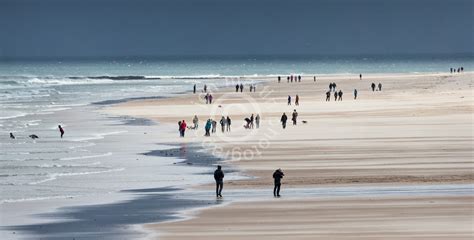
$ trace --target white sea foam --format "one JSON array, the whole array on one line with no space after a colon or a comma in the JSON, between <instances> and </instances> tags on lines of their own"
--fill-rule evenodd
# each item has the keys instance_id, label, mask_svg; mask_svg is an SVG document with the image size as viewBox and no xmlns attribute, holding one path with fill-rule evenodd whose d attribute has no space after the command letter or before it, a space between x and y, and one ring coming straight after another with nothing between
<instances>
[{"instance_id":1,"label":"white sea foam","mask_svg":"<svg viewBox=\"0 0 474 240\"><path fill-rule=\"evenodd\" d=\"M80 156L76 157L72 157L60 158L60 160L66 161L82 159L86 159L95 158L111 156L112 154L112 152L108 152L108 153L96 155Z\"/></svg>"},{"instance_id":2,"label":"white sea foam","mask_svg":"<svg viewBox=\"0 0 474 240\"><path fill-rule=\"evenodd\" d=\"M69 176L75 176L86 175L97 174L115 172L119 172L125 170L125 168L115 168L117 169L113 169L101 171L79 172L73 173L65 172L67 173L54 173L48 174L48 178L41 180L33 182L27 183L30 185L35 185L51 181L55 180L60 177Z\"/></svg>"}]
</instances>

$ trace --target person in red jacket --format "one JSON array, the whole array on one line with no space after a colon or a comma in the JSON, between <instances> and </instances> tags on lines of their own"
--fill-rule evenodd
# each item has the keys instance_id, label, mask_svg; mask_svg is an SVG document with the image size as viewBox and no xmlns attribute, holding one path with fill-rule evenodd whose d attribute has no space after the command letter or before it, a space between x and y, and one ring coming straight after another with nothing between
<instances>
[{"instance_id":1,"label":"person in red jacket","mask_svg":"<svg viewBox=\"0 0 474 240\"><path fill-rule=\"evenodd\" d=\"M187 127L187 125L185 121L186 120L182 120L180 126L180 136L183 137L185 136L185 131Z\"/></svg>"}]
</instances>

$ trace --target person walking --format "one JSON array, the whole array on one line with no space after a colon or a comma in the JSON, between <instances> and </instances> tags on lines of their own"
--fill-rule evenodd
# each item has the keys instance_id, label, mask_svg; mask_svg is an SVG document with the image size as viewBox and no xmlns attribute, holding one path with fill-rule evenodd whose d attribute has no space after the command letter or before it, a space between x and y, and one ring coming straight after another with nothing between
<instances>
[{"instance_id":1,"label":"person walking","mask_svg":"<svg viewBox=\"0 0 474 240\"><path fill-rule=\"evenodd\" d=\"M193 129L196 129L197 131L199 123L199 120L196 114L193 119L193 126L194 124Z\"/></svg>"},{"instance_id":2,"label":"person walking","mask_svg":"<svg viewBox=\"0 0 474 240\"><path fill-rule=\"evenodd\" d=\"M291 97L292 96L288 95L288 104L286 105L291 105Z\"/></svg>"},{"instance_id":3,"label":"person walking","mask_svg":"<svg viewBox=\"0 0 474 240\"><path fill-rule=\"evenodd\" d=\"M187 126L185 120L183 120L181 121L180 130L180 136L183 137L185 136L185 131Z\"/></svg>"},{"instance_id":4,"label":"person walking","mask_svg":"<svg viewBox=\"0 0 474 240\"><path fill-rule=\"evenodd\" d=\"M254 127L254 120L255 118L253 113L250 118L250 124L249 126L252 130Z\"/></svg>"},{"instance_id":5,"label":"person walking","mask_svg":"<svg viewBox=\"0 0 474 240\"><path fill-rule=\"evenodd\" d=\"M239 90L239 84L236 84L235 88L236 86L236 92L240 91Z\"/></svg>"},{"instance_id":6,"label":"person walking","mask_svg":"<svg viewBox=\"0 0 474 240\"><path fill-rule=\"evenodd\" d=\"M218 198L222 198L222 194L223 184L224 174L220 165L218 165L217 168L214 173L214 177L216 184L216 197Z\"/></svg>"},{"instance_id":7,"label":"person walking","mask_svg":"<svg viewBox=\"0 0 474 240\"><path fill-rule=\"evenodd\" d=\"M362 74L359 74L359 77L361 81L362 79Z\"/></svg>"},{"instance_id":8,"label":"person walking","mask_svg":"<svg viewBox=\"0 0 474 240\"><path fill-rule=\"evenodd\" d=\"M335 101L337 101L338 93L339 92L335 91L334 94Z\"/></svg>"},{"instance_id":9,"label":"person walking","mask_svg":"<svg viewBox=\"0 0 474 240\"><path fill-rule=\"evenodd\" d=\"M255 118L256 128L259 128L260 120L260 116L258 113Z\"/></svg>"},{"instance_id":10,"label":"person walking","mask_svg":"<svg viewBox=\"0 0 474 240\"><path fill-rule=\"evenodd\" d=\"M225 130L225 126L227 121L223 115L220 121L221 129L221 130L223 134Z\"/></svg>"},{"instance_id":11,"label":"person walking","mask_svg":"<svg viewBox=\"0 0 474 240\"><path fill-rule=\"evenodd\" d=\"M281 117L282 128L285 129L286 127L286 123L288 118L284 112L283 115Z\"/></svg>"},{"instance_id":12,"label":"person walking","mask_svg":"<svg viewBox=\"0 0 474 240\"><path fill-rule=\"evenodd\" d=\"M208 119L205 126L205 136L210 136L210 132L212 125L211 119Z\"/></svg>"},{"instance_id":13,"label":"person walking","mask_svg":"<svg viewBox=\"0 0 474 240\"><path fill-rule=\"evenodd\" d=\"M279 75L278 77L278 83L282 82L281 81L281 77Z\"/></svg>"},{"instance_id":14,"label":"person walking","mask_svg":"<svg viewBox=\"0 0 474 240\"><path fill-rule=\"evenodd\" d=\"M283 178L284 174L281 169L277 169L273 174L274 182L274 189L273 191L274 197L280 197L281 179Z\"/></svg>"},{"instance_id":15,"label":"person walking","mask_svg":"<svg viewBox=\"0 0 474 240\"><path fill-rule=\"evenodd\" d=\"M293 114L292 112L292 117L293 125L297 125L297 120L298 114L295 108Z\"/></svg>"},{"instance_id":16,"label":"person walking","mask_svg":"<svg viewBox=\"0 0 474 240\"><path fill-rule=\"evenodd\" d=\"M215 133L216 132L217 122L218 121L212 120L212 133Z\"/></svg>"},{"instance_id":17,"label":"person walking","mask_svg":"<svg viewBox=\"0 0 474 240\"><path fill-rule=\"evenodd\" d=\"M342 101L342 98L343 94L342 90L339 90L338 95L338 100L341 101Z\"/></svg>"},{"instance_id":18,"label":"person walking","mask_svg":"<svg viewBox=\"0 0 474 240\"><path fill-rule=\"evenodd\" d=\"M207 92L207 84L206 86L205 84L203 89L206 94Z\"/></svg>"},{"instance_id":19,"label":"person walking","mask_svg":"<svg viewBox=\"0 0 474 240\"><path fill-rule=\"evenodd\" d=\"M226 129L229 133L231 130L231 119L228 115L227 118L227 124L226 122L227 129Z\"/></svg>"},{"instance_id":20,"label":"person walking","mask_svg":"<svg viewBox=\"0 0 474 240\"><path fill-rule=\"evenodd\" d=\"M243 88L244 88L243 84L240 84L240 92L243 92Z\"/></svg>"},{"instance_id":21,"label":"person walking","mask_svg":"<svg viewBox=\"0 0 474 240\"><path fill-rule=\"evenodd\" d=\"M295 105L298 106L299 106L299 97L300 96L296 95L295 100Z\"/></svg>"},{"instance_id":22,"label":"person walking","mask_svg":"<svg viewBox=\"0 0 474 240\"><path fill-rule=\"evenodd\" d=\"M326 101L330 101L330 97L331 95L330 91L327 91L326 94Z\"/></svg>"},{"instance_id":23,"label":"person walking","mask_svg":"<svg viewBox=\"0 0 474 240\"><path fill-rule=\"evenodd\" d=\"M354 100L358 99L357 98L357 96L358 92L357 89L354 89Z\"/></svg>"},{"instance_id":24,"label":"person walking","mask_svg":"<svg viewBox=\"0 0 474 240\"><path fill-rule=\"evenodd\" d=\"M378 85L378 90L381 91L382 91L382 84L380 82Z\"/></svg>"},{"instance_id":25,"label":"person walking","mask_svg":"<svg viewBox=\"0 0 474 240\"><path fill-rule=\"evenodd\" d=\"M372 91L375 91L376 86L375 83L372 83L371 85Z\"/></svg>"},{"instance_id":26,"label":"person walking","mask_svg":"<svg viewBox=\"0 0 474 240\"><path fill-rule=\"evenodd\" d=\"M212 94L209 94L209 98L208 96L209 100L209 104L212 104L213 98Z\"/></svg>"},{"instance_id":27,"label":"person walking","mask_svg":"<svg viewBox=\"0 0 474 240\"><path fill-rule=\"evenodd\" d=\"M61 125L58 125L58 128L60 132L60 136L62 139L65 132Z\"/></svg>"},{"instance_id":28,"label":"person walking","mask_svg":"<svg viewBox=\"0 0 474 240\"><path fill-rule=\"evenodd\" d=\"M195 95L196 91L196 84L194 84L193 88L193 92Z\"/></svg>"}]
</instances>

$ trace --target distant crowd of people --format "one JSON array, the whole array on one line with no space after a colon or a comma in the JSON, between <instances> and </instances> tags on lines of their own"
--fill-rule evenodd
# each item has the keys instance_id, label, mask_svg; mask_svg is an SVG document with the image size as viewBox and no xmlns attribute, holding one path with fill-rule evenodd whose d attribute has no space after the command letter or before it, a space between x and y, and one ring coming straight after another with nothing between
<instances>
[{"instance_id":1,"label":"distant crowd of people","mask_svg":"<svg viewBox=\"0 0 474 240\"><path fill-rule=\"evenodd\" d=\"M178 122L178 127L180 135L180 137L184 137L187 129L194 130L198 130L199 126L199 119L196 114L192 120L193 126L188 126L184 119ZM205 136L211 136L211 133L215 133L216 131L218 122L217 121L212 119L208 119L205 124L204 127L205 132ZM231 130L232 119L229 116L225 117L223 115L219 122L221 126L221 130L223 133L227 131L228 132L232 131Z\"/></svg>"},{"instance_id":2,"label":"distant crowd of people","mask_svg":"<svg viewBox=\"0 0 474 240\"><path fill-rule=\"evenodd\" d=\"M299 101L300 99L298 93L295 97L295 105L298 106L299 106ZM292 105L292 99L291 95L288 95L287 101L287 105Z\"/></svg>"},{"instance_id":3,"label":"distant crowd of people","mask_svg":"<svg viewBox=\"0 0 474 240\"><path fill-rule=\"evenodd\" d=\"M463 67L460 67L456 68L450 68L450 73L457 73L455 72L460 73L464 71L464 68Z\"/></svg>"}]
</instances>

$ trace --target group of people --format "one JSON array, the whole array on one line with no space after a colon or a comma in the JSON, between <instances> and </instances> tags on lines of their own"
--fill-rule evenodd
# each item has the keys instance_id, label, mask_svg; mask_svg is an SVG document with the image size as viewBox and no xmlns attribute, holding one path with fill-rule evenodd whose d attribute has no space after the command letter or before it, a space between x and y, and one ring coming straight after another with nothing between
<instances>
[{"instance_id":1,"label":"group of people","mask_svg":"<svg viewBox=\"0 0 474 240\"><path fill-rule=\"evenodd\" d=\"M214 179L216 183L216 197L218 198L222 198L222 192L224 183L223 180L225 176L221 166L219 164L214 172ZM272 176L274 180L274 184L273 193L274 197L281 197L280 193L281 185L281 179L285 176L282 170L280 169L276 169Z\"/></svg>"},{"instance_id":2,"label":"group of people","mask_svg":"<svg viewBox=\"0 0 474 240\"><path fill-rule=\"evenodd\" d=\"M206 104L212 104L213 98L212 94L208 93L204 96L204 97L206 101Z\"/></svg>"},{"instance_id":3,"label":"group of people","mask_svg":"<svg viewBox=\"0 0 474 240\"><path fill-rule=\"evenodd\" d=\"M291 95L288 95L287 101L287 105L292 105L292 100ZM299 95L296 95L295 98L295 105L298 106L299 106Z\"/></svg>"},{"instance_id":4,"label":"group of people","mask_svg":"<svg viewBox=\"0 0 474 240\"><path fill-rule=\"evenodd\" d=\"M287 77L287 82L301 82L302 77L301 76L301 75L296 76L295 74L295 76L291 75L290 75L288 76ZM278 76L277 79L278 79L278 83L282 82L281 81L281 76ZM316 81L316 77L314 77L314 81Z\"/></svg>"},{"instance_id":5,"label":"group of people","mask_svg":"<svg viewBox=\"0 0 474 240\"><path fill-rule=\"evenodd\" d=\"M288 118L286 114L287 113L283 113L283 114L280 119L281 125L282 123L282 128L285 129L286 127L287 122ZM293 123L293 125L297 125L298 112L297 112L295 108L292 114L292 119L291 119Z\"/></svg>"},{"instance_id":6,"label":"group of people","mask_svg":"<svg viewBox=\"0 0 474 240\"><path fill-rule=\"evenodd\" d=\"M457 73L455 72L459 73L464 71L464 68L462 67L458 67L457 69L455 68L450 68L450 72L453 73Z\"/></svg>"},{"instance_id":7,"label":"group of people","mask_svg":"<svg viewBox=\"0 0 474 240\"><path fill-rule=\"evenodd\" d=\"M197 86L195 83L193 86L193 93L196 94L197 90ZM203 90L204 93L207 93L207 85L204 85Z\"/></svg>"},{"instance_id":8,"label":"group of people","mask_svg":"<svg viewBox=\"0 0 474 240\"><path fill-rule=\"evenodd\" d=\"M342 90L338 90L340 91L334 91L334 101L342 101L342 98L343 94ZM331 91L327 91L326 94L326 101L330 101L331 93ZM355 95L356 93L357 89L356 91L355 89Z\"/></svg>"},{"instance_id":9,"label":"group of people","mask_svg":"<svg viewBox=\"0 0 474 240\"><path fill-rule=\"evenodd\" d=\"M375 83L372 83L371 86L372 91L377 91L375 90L380 91L382 91L382 84L380 83L379 82L377 86Z\"/></svg>"},{"instance_id":10,"label":"group of people","mask_svg":"<svg viewBox=\"0 0 474 240\"><path fill-rule=\"evenodd\" d=\"M259 128L260 124L260 116L258 113L254 118L254 114L253 114L249 117L244 119L246 123L244 126L244 128L249 129L253 129L254 127Z\"/></svg>"},{"instance_id":11,"label":"group of people","mask_svg":"<svg viewBox=\"0 0 474 240\"><path fill-rule=\"evenodd\" d=\"M64 138L63 137L65 133L65 132L62 126L60 125L58 125L58 129L60 133L60 138ZM30 134L32 135L27 136L34 140L39 138L39 136L35 134ZM11 131L9 134L10 139L16 139L16 137Z\"/></svg>"},{"instance_id":12,"label":"group of people","mask_svg":"<svg viewBox=\"0 0 474 240\"><path fill-rule=\"evenodd\" d=\"M209 136L212 134L210 133L215 133L217 128L217 121L216 121L212 119L208 119L206 122L205 127L205 136ZM225 131L230 132L231 130L232 119L228 116L226 117L222 116L219 122L219 123L221 126L221 130L224 134Z\"/></svg>"}]
</instances>

